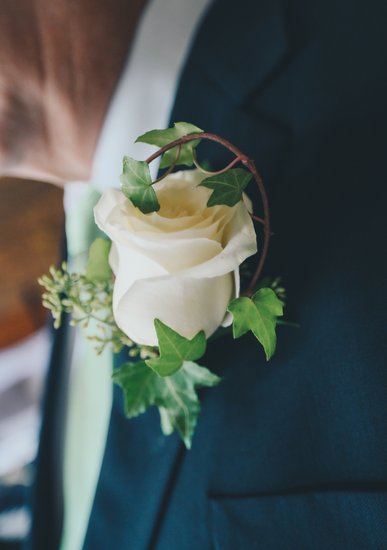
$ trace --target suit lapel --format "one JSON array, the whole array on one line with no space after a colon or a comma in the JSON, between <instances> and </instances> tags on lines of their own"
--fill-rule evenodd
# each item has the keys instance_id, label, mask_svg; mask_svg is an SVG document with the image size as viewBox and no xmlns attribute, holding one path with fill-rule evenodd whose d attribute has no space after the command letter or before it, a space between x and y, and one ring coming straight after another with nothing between
<instances>
[{"instance_id":1,"label":"suit lapel","mask_svg":"<svg viewBox=\"0 0 387 550\"><path fill-rule=\"evenodd\" d=\"M290 47L284 23L283 10L281 3L276 0L245 0L237 6L232 2L218 1L214 3L198 33L183 75L182 83L189 77L189 73L193 66L200 66L203 75L207 75L234 103L241 104L249 97L252 92L257 93L258 89L266 85L285 61L290 52Z\"/></svg>"},{"instance_id":2,"label":"suit lapel","mask_svg":"<svg viewBox=\"0 0 387 550\"><path fill-rule=\"evenodd\" d=\"M278 161L278 154L286 151L290 138L290 131L282 121L260 110L259 99L261 94L269 89L283 68L297 51L296 47L290 42L286 30L282 4L274 0L255 1L248 0L238 4L237 10L232 2L215 2L203 23L183 72L171 120L187 120L210 132L216 133L230 139L247 154L256 160L264 175L272 173L272 168ZM226 164L229 158L228 153L220 148L204 142L199 149L200 158L210 161L215 169Z\"/></svg>"}]
</instances>

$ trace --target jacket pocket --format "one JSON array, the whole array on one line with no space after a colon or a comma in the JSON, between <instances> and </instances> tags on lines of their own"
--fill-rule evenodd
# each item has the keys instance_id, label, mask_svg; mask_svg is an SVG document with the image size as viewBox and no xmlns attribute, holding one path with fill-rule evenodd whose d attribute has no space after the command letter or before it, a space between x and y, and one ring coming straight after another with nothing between
<instances>
[{"instance_id":1,"label":"jacket pocket","mask_svg":"<svg viewBox=\"0 0 387 550\"><path fill-rule=\"evenodd\" d=\"M210 497L210 524L212 548L218 550L387 550L387 493L370 491L311 491L302 493L238 496L218 496Z\"/></svg>"}]
</instances>

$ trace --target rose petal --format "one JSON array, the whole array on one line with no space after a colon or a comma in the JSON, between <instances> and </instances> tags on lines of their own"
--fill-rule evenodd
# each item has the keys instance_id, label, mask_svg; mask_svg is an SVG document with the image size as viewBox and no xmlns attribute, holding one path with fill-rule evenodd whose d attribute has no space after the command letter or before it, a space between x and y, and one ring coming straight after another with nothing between
<instances>
[{"instance_id":1,"label":"rose petal","mask_svg":"<svg viewBox=\"0 0 387 550\"><path fill-rule=\"evenodd\" d=\"M111 261L115 256L118 257L118 262L114 261L115 265L111 262L110 264L116 276L113 295L113 310L116 310L119 302L126 293L138 279L153 277L157 278L168 273L162 266L134 250L129 250L120 244L116 244L114 254L109 260ZM118 263L119 270L114 269Z\"/></svg>"},{"instance_id":2,"label":"rose petal","mask_svg":"<svg viewBox=\"0 0 387 550\"><path fill-rule=\"evenodd\" d=\"M234 280L232 272L220 277L216 277L209 279L193 279L179 275L138 280L125 292L119 298L114 295L114 315L118 326L131 338L137 343L153 346L157 345L157 338L154 326L154 319L158 318L180 334L191 339L199 330L204 330L207 337L214 333L224 319L226 308L234 293ZM119 274L117 281L123 276Z\"/></svg>"},{"instance_id":3,"label":"rose petal","mask_svg":"<svg viewBox=\"0 0 387 550\"><path fill-rule=\"evenodd\" d=\"M185 272L185 275L196 278L203 278L223 275L234 270L238 266L247 258L257 252L256 236L253 223L248 213L241 202L239 203L235 214L228 227L228 242L220 254L216 257L204 263L195 266Z\"/></svg>"}]
</instances>

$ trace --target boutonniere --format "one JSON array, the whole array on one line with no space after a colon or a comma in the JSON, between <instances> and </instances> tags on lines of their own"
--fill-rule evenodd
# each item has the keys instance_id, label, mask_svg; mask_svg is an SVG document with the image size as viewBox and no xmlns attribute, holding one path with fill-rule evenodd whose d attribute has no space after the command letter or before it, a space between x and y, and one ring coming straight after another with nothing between
<instances>
[{"instance_id":1,"label":"boutonniere","mask_svg":"<svg viewBox=\"0 0 387 550\"><path fill-rule=\"evenodd\" d=\"M251 331L263 348L268 361L276 348L276 327L283 313L284 292L276 280L263 284L261 277L271 235L267 193L253 161L226 140L187 123L176 123L173 128L149 131L136 140L160 148L145 161L124 157L121 189L109 188L104 192L94 210L96 223L106 236L95 241L90 248L87 268L84 273L71 273L64 263L61 269L51 268L50 273L39 280L45 288L43 302L53 313L55 327L59 327L63 311L72 313L72 323L89 329L88 337L95 342L98 354L109 344L117 354L127 347L127 360L113 372L113 380L123 389L126 413L129 418L137 416L153 405L159 408L162 432L167 435L176 430L189 449L200 411L198 388L216 386L222 380L202 364L208 340L228 328L235 339ZM227 167L213 173L203 168L197 160L196 149L201 140L210 140L228 149L234 157ZM247 185L256 185L261 199L262 212L259 217L254 211L247 190ZM148 165L161 156L160 167L165 172L153 182ZM241 269L247 259L257 255L254 269Z\"/></svg>"}]
</instances>

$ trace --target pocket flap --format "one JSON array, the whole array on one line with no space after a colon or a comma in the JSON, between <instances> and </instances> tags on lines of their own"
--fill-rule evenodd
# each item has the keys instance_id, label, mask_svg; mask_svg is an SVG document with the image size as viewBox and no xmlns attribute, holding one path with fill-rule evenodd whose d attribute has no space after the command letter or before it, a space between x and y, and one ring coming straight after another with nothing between
<instances>
[{"instance_id":1,"label":"pocket flap","mask_svg":"<svg viewBox=\"0 0 387 550\"><path fill-rule=\"evenodd\" d=\"M253 549L268 550L357 550L365 549L382 550L387 548L387 494L379 492L337 491L323 491L294 494L253 496L243 497L214 497L210 498L212 541L213 548L217 550L249 550Z\"/></svg>"}]
</instances>

